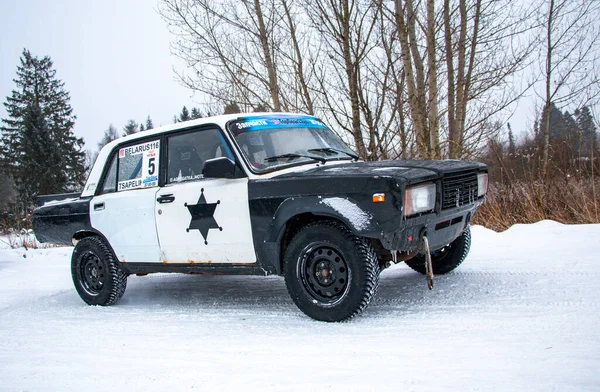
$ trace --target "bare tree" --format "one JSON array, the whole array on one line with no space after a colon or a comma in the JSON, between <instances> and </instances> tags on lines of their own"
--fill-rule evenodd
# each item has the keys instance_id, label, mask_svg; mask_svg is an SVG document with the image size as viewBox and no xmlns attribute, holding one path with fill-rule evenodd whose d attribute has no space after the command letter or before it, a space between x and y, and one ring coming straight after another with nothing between
<instances>
[{"instance_id":1,"label":"bare tree","mask_svg":"<svg viewBox=\"0 0 600 392\"><path fill-rule=\"evenodd\" d=\"M361 157L368 159L374 151L368 151L363 138L360 101L360 74L365 60L375 45L374 40L374 30L380 8L371 1L323 0L314 0L305 2L313 26L320 34L327 49L329 64L325 63L321 71L319 87L329 114L342 129L346 129L352 136L357 151ZM350 108L350 116L346 108L346 102ZM340 102L338 96L345 97Z\"/></svg>"},{"instance_id":2,"label":"bare tree","mask_svg":"<svg viewBox=\"0 0 600 392\"><path fill-rule=\"evenodd\" d=\"M286 110L281 106L276 64L273 57L274 35L279 22L273 8L266 8L259 2L225 0L221 1L203 0L163 0L159 9L161 15L177 38L172 45L173 52L185 61L187 65L193 72L191 76L183 70L176 73L183 85L207 95L211 101L218 101L222 107L232 102L237 103L245 112L259 105L274 110Z\"/></svg>"},{"instance_id":3,"label":"bare tree","mask_svg":"<svg viewBox=\"0 0 600 392\"><path fill-rule=\"evenodd\" d=\"M262 48L265 65L268 76L268 86L273 104L273 109L276 111L281 111L281 107L279 93L279 86L277 76L277 70L274 64L270 42L272 31L267 30L267 28L263 14L263 8L262 8L259 0L254 0L254 6L253 10L256 16L258 37ZM247 1L242 1L249 13L252 11L248 6Z\"/></svg>"},{"instance_id":4,"label":"bare tree","mask_svg":"<svg viewBox=\"0 0 600 392\"><path fill-rule=\"evenodd\" d=\"M541 174L542 178L546 176L548 169L551 127L549 114L551 105L582 107L595 102L600 93L600 29L597 22L600 15L600 5L597 1L583 0L572 1L562 0L549 0L546 4L545 12L542 25L544 30L541 57L543 61L544 87L541 132L543 136L542 143L542 157Z\"/></svg>"},{"instance_id":5,"label":"bare tree","mask_svg":"<svg viewBox=\"0 0 600 392\"><path fill-rule=\"evenodd\" d=\"M429 156L434 159L439 159L441 156L439 141L438 97L437 74L438 76L436 53L436 29L435 0L427 0L427 20L426 37L427 67L428 93L428 113L429 135Z\"/></svg>"},{"instance_id":6,"label":"bare tree","mask_svg":"<svg viewBox=\"0 0 600 392\"><path fill-rule=\"evenodd\" d=\"M204 106L214 108L234 104L243 112L261 108L270 110L299 111L317 115L342 130L344 139L351 142L364 159L465 157L484 144L495 131L491 119L522 95L523 89L513 88L512 79L525 66L532 47L526 38L532 26L527 10L510 0L396 0L392 3L381 0L304 0L297 2L286 0L162 0L160 11L176 36L172 50L187 62L189 70L176 73L183 84L204 94L208 99Z\"/></svg>"},{"instance_id":7,"label":"bare tree","mask_svg":"<svg viewBox=\"0 0 600 392\"><path fill-rule=\"evenodd\" d=\"M419 43L417 39L417 19L412 0L406 0L403 5L402 0L396 0L394 14L400 44L402 53L403 67L406 80L408 95L408 101L414 130L416 136L418 156L422 159L431 157L431 140L427 120L426 94L424 68L422 58L418 48ZM436 145L440 141L435 141Z\"/></svg>"},{"instance_id":8,"label":"bare tree","mask_svg":"<svg viewBox=\"0 0 600 392\"><path fill-rule=\"evenodd\" d=\"M531 10L507 0L478 0L469 3L465 0L444 0L442 4L432 0L422 2L395 0L392 19L397 27L407 85L411 121L416 135L418 153L419 157L436 158L441 155L441 145L446 145L446 154L453 159L469 155L471 147L480 147L490 129L486 124L491 116L496 115L518 99L527 88L510 88L510 94L505 93L513 78L526 66L533 47L527 35L531 27ZM445 127L446 143L439 140ZM445 89L441 89L445 80Z\"/></svg>"},{"instance_id":9,"label":"bare tree","mask_svg":"<svg viewBox=\"0 0 600 392\"><path fill-rule=\"evenodd\" d=\"M392 93L387 95L391 98L385 100L388 106L391 121L388 127L390 132L386 132L383 136L384 142L381 148L385 149L387 152L386 156L393 158L410 159L417 155L414 149L414 133L408 123L408 100L406 84L406 76L404 71L401 53L396 50L398 46L398 31L393 23L387 23L385 13L381 12L380 34L381 40L381 44L386 57L386 62L390 69L389 78L389 88ZM386 91L386 89L383 85L381 90Z\"/></svg>"},{"instance_id":10,"label":"bare tree","mask_svg":"<svg viewBox=\"0 0 600 392\"><path fill-rule=\"evenodd\" d=\"M302 101L302 105L293 105L305 110L310 114L315 114L314 101L310 78L306 73L305 56L305 51L309 49L307 44L304 48L300 48L302 43L299 36L298 29L299 23L294 15L288 0L279 0L281 4L290 44L293 50L290 54L283 45L278 48L278 53L291 61L293 72L296 77L290 78L298 83L300 89L290 89L297 90Z\"/></svg>"}]
</instances>

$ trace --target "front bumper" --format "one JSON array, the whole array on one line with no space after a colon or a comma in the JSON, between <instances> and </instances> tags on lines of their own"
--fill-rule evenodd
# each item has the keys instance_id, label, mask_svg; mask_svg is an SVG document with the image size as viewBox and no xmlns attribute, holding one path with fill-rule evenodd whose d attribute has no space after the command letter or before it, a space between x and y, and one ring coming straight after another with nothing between
<instances>
[{"instance_id":1,"label":"front bumper","mask_svg":"<svg viewBox=\"0 0 600 392\"><path fill-rule=\"evenodd\" d=\"M431 251L439 249L452 242L461 235L478 208L486 199L482 197L472 204L413 217L403 219L400 229L387 233L383 233L381 242L385 248L391 251L395 250L409 252L417 250L424 235L426 235L428 239Z\"/></svg>"}]
</instances>

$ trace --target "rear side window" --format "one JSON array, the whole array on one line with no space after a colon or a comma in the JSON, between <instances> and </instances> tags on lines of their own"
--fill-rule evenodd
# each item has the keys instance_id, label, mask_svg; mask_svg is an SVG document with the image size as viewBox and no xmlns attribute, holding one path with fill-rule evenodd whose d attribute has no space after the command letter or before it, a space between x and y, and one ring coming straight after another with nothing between
<instances>
[{"instance_id":1,"label":"rear side window","mask_svg":"<svg viewBox=\"0 0 600 392\"><path fill-rule=\"evenodd\" d=\"M101 189L101 193L107 193L116 192L117 165L117 155L114 155L102 187Z\"/></svg>"},{"instance_id":2,"label":"rear side window","mask_svg":"<svg viewBox=\"0 0 600 392\"><path fill-rule=\"evenodd\" d=\"M168 158L167 169L167 184L178 183L198 180L203 178L202 172L205 162L210 159L225 156L233 160L233 155L218 129L204 129L191 132L169 136L167 140L167 154Z\"/></svg>"},{"instance_id":3,"label":"rear side window","mask_svg":"<svg viewBox=\"0 0 600 392\"><path fill-rule=\"evenodd\" d=\"M121 148L117 154L113 155L100 192L101 194L134 189L158 186L158 181L160 140L155 140Z\"/></svg>"},{"instance_id":4,"label":"rear side window","mask_svg":"<svg viewBox=\"0 0 600 392\"><path fill-rule=\"evenodd\" d=\"M142 188L153 187L158 185L158 180L160 141L156 140L121 148L118 153L118 175L117 190L120 191Z\"/></svg>"}]
</instances>

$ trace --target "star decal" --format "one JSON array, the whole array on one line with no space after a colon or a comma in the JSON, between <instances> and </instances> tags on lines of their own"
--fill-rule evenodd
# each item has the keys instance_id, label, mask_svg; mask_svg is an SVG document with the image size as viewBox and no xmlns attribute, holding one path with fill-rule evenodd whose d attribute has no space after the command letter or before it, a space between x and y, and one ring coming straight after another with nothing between
<instances>
[{"instance_id":1,"label":"star decal","mask_svg":"<svg viewBox=\"0 0 600 392\"><path fill-rule=\"evenodd\" d=\"M219 229L221 232L223 228L219 226L214 218L214 213L218 204L220 204L220 199L215 203L207 203L204 194L204 190L202 187L200 197L196 205L188 205L186 202L184 205L189 211L191 215L191 220L189 226L186 230L187 233L191 230L199 230L204 239L205 244L208 244L207 240L208 234L210 229Z\"/></svg>"}]
</instances>

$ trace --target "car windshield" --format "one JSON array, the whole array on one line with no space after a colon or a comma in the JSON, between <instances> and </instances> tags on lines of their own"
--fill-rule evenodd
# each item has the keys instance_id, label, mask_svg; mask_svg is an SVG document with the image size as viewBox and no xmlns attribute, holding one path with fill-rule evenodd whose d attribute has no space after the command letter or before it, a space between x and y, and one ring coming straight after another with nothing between
<instances>
[{"instance_id":1,"label":"car windshield","mask_svg":"<svg viewBox=\"0 0 600 392\"><path fill-rule=\"evenodd\" d=\"M352 150L320 120L310 116L278 115L269 116L241 118L229 123L229 128L250 165L258 171L266 171L275 169L280 166L311 162L325 162L331 160L346 160L358 158Z\"/></svg>"}]
</instances>

